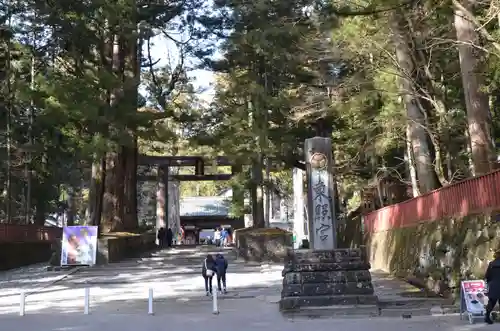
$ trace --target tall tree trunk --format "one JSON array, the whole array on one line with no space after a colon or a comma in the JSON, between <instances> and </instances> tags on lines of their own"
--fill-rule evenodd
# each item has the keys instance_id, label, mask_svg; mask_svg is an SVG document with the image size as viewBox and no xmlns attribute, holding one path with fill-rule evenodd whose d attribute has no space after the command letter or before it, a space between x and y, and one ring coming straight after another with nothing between
<instances>
[{"instance_id":1,"label":"tall tree trunk","mask_svg":"<svg viewBox=\"0 0 500 331\"><path fill-rule=\"evenodd\" d=\"M111 72L121 83L111 92L110 103L111 111L115 113L119 110L120 114L114 129L119 136L111 138L120 143L115 143L107 157L107 169L105 203L104 213L106 223L102 231L136 230L138 226L137 211L137 138L135 134L136 126L134 120L137 109L140 71L140 47L138 47L137 17L135 0L128 0L122 4L122 21L111 27L117 32L114 37Z\"/></svg>"},{"instance_id":2,"label":"tall tree trunk","mask_svg":"<svg viewBox=\"0 0 500 331\"><path fill-rule=\"evenodd\" d=\"M101 227L103 213L105 188L107 171L106 166L106 155L102 153L94 153L91 172L90 186L88 204L88 215L87 224ZM111 20L103 18L105 23L100 35L102 39L102 46L96 50L96 58L100 58L100 64L98 68L101 78L112 74L113 69L114 43L114 33L111 28ZM105 90L102 94L102 105L98 110L98 116L104 117L109 110L111 91ZM104 124L99 124L95 127L96 132L104 132L107 128L103 127ZM100 227L100 233L102 229Z\"/></svg>"},{"instance_id":3,"label":"tall tree trunk","mask_svg":"<svg viewBox=\"0 0 500 331\"><path fill-rule=\"evenodd\" d=\"M411 141L411 132L409 124L408 123L406 130L406 149L405 158L408 165L409 176L412 188L412 196L415 197L419 196L420 194L418 186L418 182L416 172L412 146Z\"/></svg>"},{"instance_id":4,"label":"tall tree trunk","mask_svg":"<svg viewBox=\"0 0 500 331\"><path fill-rule=\"evenodd\" d=\"M243 219L245 212L245 189L236 183L232 185L232 207L231 216ZM240 176L243 171L243 167L239 164L232 167L232 173L236 176Z\"/></svg>"},{"instance_id":5,"label":"tall tree trunk","mask_svg":"<svg viewBox=\"0 0 500 331\"><path fill-rule=\"evenodd\" d=\"M45 212L46 214L46 202L42 199L37 199L36 204L35 218L34 223L37 225L41 226L45 225L45 221L46 217Z\"/></svg>"},{"instance_id":6,"label":"tall tree trunk","mask_svg":"<svg viewBox=\"0 0 500 331\"><path fill-rule=\"evenodd\" d=\"M412 40L405 29L406 23L404 12L400 10L395 10L390 19L391 28L393 35L393 42L396 49L396 57L401 75L400 74L399 83L400 89L407 112L409 128L409 136L412 148L418 180L419 192L424 193L433 190L441 186L434 167L434 151L426 126L426 119L423 107L414 86L414 82L418 80L416 68L414 61L413 51L409 46L408 40Z\"/></svg>"},{"instance_id":7,"label":"tall tree trunk","mask_svg":"<svg viewBox=\"0 0 500 331\"><path fill-rule=\"evenodd\" d=\"M472 0L462 0L461 4L463 8L455 3L455 28L457 36L458 47L460 63L467 114L469 136L470 136L473 171L474 176L484 174L493 170L494 152L494 148L491 137L491 131L492 124L487 94L480 90L484 84L484 80L482 70L482 63L484 62L483 53L480 49L480 40L473 22L467 18L465 10L473 12L473 4L476 2Z\"/></svg>"},{"instance_id":8,"label":"tall tree trunk","mask_svg":"<svg viewBox=\"0 0 500 331\"><path fill-rule=\"evenodd\" d=\"M124 191L125 201L124 205L125 211L124 210L125 217L124 221L126 230L133 230L138 228L137 207L137 148L126 147L124 150L124 156L126 160L125 167L125 184Z\"/></svg>"},{"instance_id":9,"label":"tall tree trunk","mask_svg":"<svg viewBox=\"0 0 500 331\"><path fill-rule=\"evenodd\" d=\"M259 157L259 160L254 161L252 165L251 195L252 209L253 226L257 228L265 228L264 207L264 200L262 182L263 178L262 173L263 166L262 165L262 158Z\"/></svg>"},{"instance_id":10,"label":"tall tree trunk","mask_svg":"<svg viewBox=\"0 0 500 331\"><path fill-rule=\"evenodd\" d=\"M133 230L137 229L139 225L137 215L137 158L138 150L136 133L137 128L133 120L126 123L128 138L123 147L122 145L122 151L125 164L124 165L124 210L124 227L128 230ZM136 21L135 10L130 12L130 23L125 31L124 46L126 52L125 57L124 87L123 106L128 108L125 111L133 117L137 111L138 99L138 89L140 81L140 65L142 48L138 42L138 37ZM135 8L135 0L131 0L134 5L131 7Z\"/></svg>"},{"instance_id":11,"label":"tall tree trunk","mask_svg":"<svg viewBox=\"0 0 500 331\"><path fill-rule=\"evenodd\" d=\"M137 212L137 149L136 125L134 121L138 100L138 90L140 75L140 47L138 47L137 16L135 0L130 0L122 6L124 21L119 23L118 32L114 39L112 72L116 78L120 79L122 85L112 91L110 101L111 112L117 112L118 106L121 118L117 122L116 132L120 135L117 140L120 144L116 144L108 154L107 161L107 169L105 203L104 213L106 223L102 231L134 230L138 227Z\"/></svg>"},{"instance_id":12,"label":"tall tree trunk","mask_svg":"<svg viewBox=\"0 0 500 331\"><path fill-rule=\"evenodd\" d=\"M105 186L106 168L106 163L105 158L95 156L95 160L92 165L91 182L90 186L89 199L89 225L99 226L101 223L103 203L104 192Z\"/></svg>"},{"instance_id":13,"label":"tall tree trunk","mask_svg":"<svg viewBox=\"0 0 500 331\"><path fill-rule=\"evenodd\" d=\"M41 226L45 225L46 215L47 210L48 202L44 193L48 189L46 184L43 180L39 180L34 182L34 195L35 199L34 208L35 206L34 224Z\"/></svg>"},{"instance_id":14,"label":"tall tree trunk","mask_svg":"<svg viewBox=\"0 0 500 331\"><path fill-rule=\"evenodd\" d=\"M101 224L103 233L114 232L123 230L123 200L124 192L123 169L122 154L115 151L107 152L106 161L106 167L105 190L103 198L103 215Z\"/></svg>"},{"instance_id":15,"label":"tall tree trunk","mask_svg":"<svg viewBox=\"0 0 500 331\"><path fill-rule=\"evenodd\" d=\"M35 209L34 220L34 224L41 226L45 224L47 210L50 202L46 199L50 199L46 192L52 188L46 183L44 178L40 178L33 182L33 202Z\"/></svg>"},{"instance_id":16,"label":"tall tree trunk","mask_svg":"<svg viewBox=\"0 0 500 331\"><path fill-rule=\"evenodd\" d=\"M103 209L102 232L122 231L123 227L124 173L124 159L121 147L114 143L110 143L110 150L106 156L106 167L105 190L103 200ZM122 78L123 73L124 53L122 47L122 39L120 35L115 35L113 39L112 71L116 78ZM123 85L114 88L111 92L110 99L110 110L115 113L123 95ZM121 127L114 127L114 132L120 132Z\"/></svg>"},{"instance_id":17,"label":"tall tree trunk","mask_svg":"<svg viewBox=\"0 0 500 331\"><path fill-rule=\"evenodd\" d=\"M67 210L66 225L69 226L73 226L75 222L76 212L76 190L74 186L70 185L68 188L68 193L67 202L68 206Z\"/></svg>"}]
</instances>

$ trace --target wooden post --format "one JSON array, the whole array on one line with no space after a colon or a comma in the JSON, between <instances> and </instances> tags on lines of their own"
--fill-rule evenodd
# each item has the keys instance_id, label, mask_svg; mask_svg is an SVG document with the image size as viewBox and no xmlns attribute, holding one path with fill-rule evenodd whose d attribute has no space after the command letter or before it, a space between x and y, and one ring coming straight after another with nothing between
<instances>
[{"instance_id":1,"label":"wooden post","mask_svg":"<svg viewBox=\"0 0 500 331\"><path fill-rule=\"evenodd\" d=\"M303 170L294 167L293 172L293 184L294 206L293 230L295 238L294 248L297 249L299 248L304 238L305 240L307 235L304 222L304 209L303 180Z\"/></svg>"},{"instance_id":2,"label":"wooden post","mask_svg":"<svg viewBox=\"0 0 500 331\"><path fill-rule=\"evenodd\" d=\"M204 160L196 160L195 169L195 175L204 175L204 171L205 165L203 161Z\"/></svg>"},{"instance_id":3,"label":"wooden post","mask_svg":"<svg viewBox=\"0 0 500 331\"><path fill-rule=\"evenodd\" d=\"M169 225L169 213L170 203L169 198L170 200L169 191L170 169L171 168L167 165L163 165L165 166L162 166L162 176L161 180L163 184L164 190L163 199L164 197L164 225L165 229L168 229Z\"/></svg>"},{"instance_id":4,"label":"wooden post","mask_svg":"<svg viewBox=\"0 0 500 331\"><path fill-rule=\"evenodd\" d=\"M167 190L168 172L165 171L164 167L159 166L158 171L157 181L156 204L156 227L157 231L162 227L166 227L167 204Z\"/></svg>"},{"instance_id":5,"label":"wooden post","mask_svg":"<svg viewBox=\"0 0 500 331\"><path fill-rule=\"evenodd\" d=\"M166 197L166 228L170 228L173 232L174 237L177 238L181 228L180 215L180 179L176 178L180 168L168 167L165 171L167 175L165 178L165 184L167 188Z\"/></svg>"},{"instance_id":6,"label":"wooden post","mask_svg":"<svg viewBox=\"0 0 500 331\"><path fill-rule=\"evenodd\" d=\"M331 138L323 137L315 137L305 140L305 149L308 190L307 194L308 198L308 212L309 234L310 248L314 250L332 250L337 248L336 229L336 215L334 199L335 195L334 190L333 162Z\"/></svg>"}]
</instances>

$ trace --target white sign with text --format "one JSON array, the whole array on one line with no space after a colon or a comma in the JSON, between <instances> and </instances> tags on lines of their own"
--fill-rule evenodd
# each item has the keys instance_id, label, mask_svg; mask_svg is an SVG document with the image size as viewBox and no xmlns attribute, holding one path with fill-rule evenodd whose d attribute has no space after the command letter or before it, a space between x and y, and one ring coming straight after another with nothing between
<instances>
[{"instance_id":1,"label":"white sign with text","mask_svg":"<svg viewBox=\"0 0 500 331\"><path fill-rule=\"evenodd\" d=\"M330 183L327 169L323 168L324 169L312 169L310 176L310 183L312 191L312 221L313 227L309 232L314 232L313 249L318 250L331 250L335 248L335 241L333 228L334 224L333 215L333 200L329 192L331 191L329 188Z\"/></svg>"},{"instance_id":2,"label":"white sign with text","mask_svg":"<svg viewBox=\"0 0 500 331\"><path fill-rule=\"evenodd\" d=\"M460 318L462 319L463 314L466 314L470 323L472 324L476 318L483 318L485 311L485 305L487 304L486 289L486 285L484 280L467 280L461 282L460 299L461 299L460 310Z\"/></svg>"}]
</instances>

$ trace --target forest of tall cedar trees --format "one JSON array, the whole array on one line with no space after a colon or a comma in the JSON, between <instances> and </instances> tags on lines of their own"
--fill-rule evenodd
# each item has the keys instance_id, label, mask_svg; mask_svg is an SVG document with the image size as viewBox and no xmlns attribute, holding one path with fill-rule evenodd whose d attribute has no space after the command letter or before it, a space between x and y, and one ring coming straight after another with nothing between
<instances>
[{"instance_id":1,"label":"forest of tall cedar trees","mask_svg":"<svg viewBox=\"0 0 500 331\"><path fill-rule=\"evenodd\" d=\"M68 223L101 224L103 232L136 230L144 225L138 215L138 154L226 156L244 170L229 183L181 184L182 195L212 195L226 185L250 191L255 226L264 226L262 189L271 189L288 198L291 194L291 170L302 157L304 140L315 135L315 125L320 121L331 128L338 196L343 212L357 211L368 199L372 209L403 201L457 181L493 171L496 167L500 140L500 0L356 0L352 1L318 0L169 0L96 0L70 1L0 0L0 160L0 223L43 225L49 215L64 212Z\"/></svg>"}]
</instances>

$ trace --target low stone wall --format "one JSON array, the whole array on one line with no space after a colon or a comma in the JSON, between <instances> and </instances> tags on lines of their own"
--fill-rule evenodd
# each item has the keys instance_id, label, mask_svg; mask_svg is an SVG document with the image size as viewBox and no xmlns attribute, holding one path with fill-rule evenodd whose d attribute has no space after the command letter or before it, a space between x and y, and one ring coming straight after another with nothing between
<instances>
[{"instance_id":1,"label":"low stone wall","mask_svg":"<svg viewBox=\"0 0 500 331\"><path fill-rule=\"evenodd\" d=\"M246 261L261 262L283 262L287 254L287 250L293 246L293 233L277 228L266 228L262 229L246 228L235 230L236 251L237 257Z\"/></svg>"},{"instance_id":2,"label":"low stone wall","mask_svg":"<svg viewBox=\"0 0 500 331\"><path fill-rule=\"evenodd\" d=\"M382 270L404 278L418 286L424 287L433 292L446 296L457 294L460 280L467 279L483 279L488 262L492 257L492 253L500 247L500 224L493 219L492 214L485 214L453 219L422 223L414 226L367 234L366 240L370 262L373 270Z\"/></svg>"},{"instance_id":3,"label":"low stone wall","mask_svg":"<svg viewBox=\"0 0 500 331\"><path fill-rule=\"evenodd\" d=\"M61 245L59 241L50 242L48 241L35 241L31 242L0 242L0 270L8 270L36 263L48 262L53 267L60 266ZM156 248L155 240L157 235L153 232L147 232L147 233L130 236L117 237L107 236L98 239L97 256L97 264L103 264L121 261L126 258L138 256Z\"/></svg>"},{"instance_id":4,"label":"low stone wall","mask_svg":"<svg viewBox=\"0 0 500 331\"><path fill-rule=\"evenodd\" d=\"M45 262L49 260L52 254L52 250L51 243L46 241L42 241L38 242L0 242L0 270L8 270L36 263Z\"/></svg>"},{"instance_id":5,"label":"low stone wall","mask_svg":"<svg viewBox=\"0 0 500 331\"><path fill-rule=\"evenodd\" d=\"M114 237L110 236L104 236L98 239L97 252L97 264L102 264L118 262L124 259L138 256L156 248L156 232L148 232L146 233L140 234L133 236Z\"/></svg>"}]
</instances>

